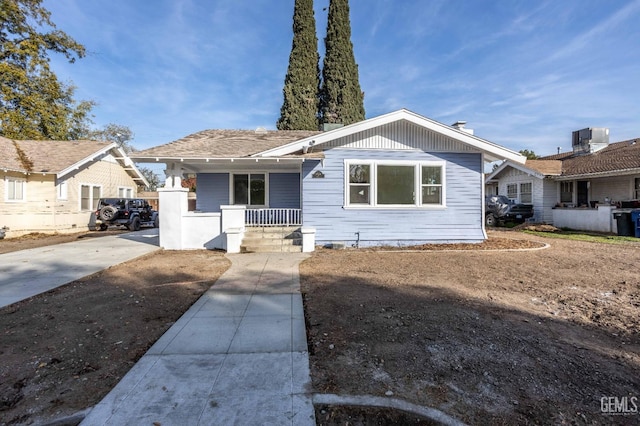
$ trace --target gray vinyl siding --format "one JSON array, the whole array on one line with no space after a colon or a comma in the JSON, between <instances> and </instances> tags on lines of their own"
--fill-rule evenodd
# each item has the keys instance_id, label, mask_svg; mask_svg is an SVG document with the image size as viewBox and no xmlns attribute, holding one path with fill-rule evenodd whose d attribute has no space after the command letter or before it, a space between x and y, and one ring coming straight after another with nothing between
<instances>
[{"instance_id":1,"label":"gray vinyl siding","mask_svg":"<svg viewBox=\"0 0 640 426\"><path fill-rule=\"evenodd\" d=\"M220 206L229 204L229 173L202 173L197 175L196 200L196 210L207 212L220 212Z\"/></svg>"},{"instance_id":2,"label":"gray vinyl siding","mask_svg":"<svg viewBox=\"0 0 640 426\"><path fill-rule=\"evenodd\" d=\"M269 208L291 208L300 209L300 173L271 173L269 176Z\"/></svg>"},{"instance_id":3,"label":"gray vinyl siding","mask_svg":"<svg viewBox=\"0 0 640 426\"><path fill-rule=\"evenodd\" d=\"M307 160L303 165L303 225L316 228L316 244L325 244L342 241L348 245L354 244L359 231L361 246L381 245L406 245L424 243L455 242L478 242L484 239L482 228L482 156L478 153L428 153L420 151L398 151L347 149L331 149L325 151L325 161ZM406 160L415 161L446 160L446 208L441 210L415 209L344 209L344 159L377 160ZM324 173L324 178L311 177L316 170Z\"/></svg>"}]
</instances>

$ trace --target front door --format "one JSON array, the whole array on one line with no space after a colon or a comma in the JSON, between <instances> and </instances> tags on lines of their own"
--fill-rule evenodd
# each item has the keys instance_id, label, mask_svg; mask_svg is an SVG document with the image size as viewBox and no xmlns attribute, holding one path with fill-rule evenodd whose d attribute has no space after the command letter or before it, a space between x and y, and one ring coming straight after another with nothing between
<instances>
[{"instance_id":1,"label":"front door","mask_svg":"<svg viewBox=\"0 0 640 426\"><path fill-rule=\"evenodd\" d=\"M578 207L583 206L589 206L588 187L589 186L587 181L578 181L577 184L577 205Z\"/></svg>"},{"instance_id":2,"label":"front door","mask_svg":"<svg viewBox=\"0 0 640 426\"><path fill-rule=\"evenodd\" d=\"M233 174L233 186L232 190L233 196L233 204L238 205L242 205L258 207L263 207L267 205L266 194L266 173L247 173L245 174Z\"/></svg>"}]
</instances>

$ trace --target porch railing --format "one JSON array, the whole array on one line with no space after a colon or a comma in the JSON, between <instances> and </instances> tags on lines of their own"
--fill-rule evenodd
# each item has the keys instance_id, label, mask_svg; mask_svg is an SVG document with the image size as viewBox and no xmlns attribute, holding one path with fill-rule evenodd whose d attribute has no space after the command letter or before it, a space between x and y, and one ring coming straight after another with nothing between
<instances>
[{"instance_id":1,"label":"porch railing","mask_svg":"<svg viewBox=\"0 0 640 426\"><path fill-rule=\"evenodd\" d=\"M245 214L245 226L250 227L288 226L298 226L302 225L301 216L301 209L283 208L266 208L264 209L246 209Z\"/></svg>"}]
</instances>

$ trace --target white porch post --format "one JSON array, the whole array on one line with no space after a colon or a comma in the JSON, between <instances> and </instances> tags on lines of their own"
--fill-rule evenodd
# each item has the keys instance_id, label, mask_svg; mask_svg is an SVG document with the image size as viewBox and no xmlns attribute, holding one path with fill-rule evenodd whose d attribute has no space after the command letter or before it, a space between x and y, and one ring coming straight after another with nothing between
<instances>
[{"instance_id":1,"label":"white porch post","mask_svg":"<svg viewBox=\"0 0 640 426\"><path fill-rule=\"evenodd\" d=\"M315 251L315 239L316 229L309 227L301 227L302 239L302 251L306 253Z\"/></svg>"},{"instance_id":2,"label":"white porch post","mask_svg":"<svg viewBox=\"0 0 640 426\"><path fill-rule=\"evenodd\" d=\"M182 250L182 221L183 217L188 210L188 193L189 189L181 187L182 170L176 167L175 163L167 166L166 175L165 186L158 189L159 203L160 207L159 218L160 225L159 230L159 238L160 246L166 249L175 250Z\"/></svg>"}]
</instances>

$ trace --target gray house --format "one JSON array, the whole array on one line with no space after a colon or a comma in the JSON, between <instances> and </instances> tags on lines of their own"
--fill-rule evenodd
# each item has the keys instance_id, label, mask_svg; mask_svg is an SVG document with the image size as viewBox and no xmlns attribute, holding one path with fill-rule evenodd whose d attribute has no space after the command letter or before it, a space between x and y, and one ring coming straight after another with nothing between
<instances>
[{"instance_id":1,"label":"gray house","mask_svg":"<svg viewBox=\"0 0 640 426\"><path fill-rule=\"evenodd\" d=\"M608 128L592 128L573 132L572 150L544 157L537 160L527 160L525 164L506 161L487 177L486 183L517 202L532 203L536 214L536 221L550 223L556 226L589 231L616 232L615 213L632 207L637 208L640 204L640 139L609 143Z\"/></svg>"},{"instance_id":2,"label":"gray house","mask_svg":"<svg viewBox=\"0 0 640 426\"><path fill-rule=\"evenodd\" d=\"M251 228L290 226L299 227L306 239L305 250L312 250L314 244L326 245L338 242L347 246L400 245L452 242L482 242L486 237L483 223L484 163L501 159L523 164L525 159L518 153L472 135L463 128L448 126L406 110L400 110L327 132L206 130L162 146L135 153L135 160L141 162L161 162L167 165L167 183L160 193L161 223L161 245L171 248L219 247L236 252ZM182 208L180 180L185 173L197 175L197 212L187 212ZM180 224L167 224L169 214L174 214ZM165 211L178 204L175 212Z\"/></svg>"}]
</instances>

